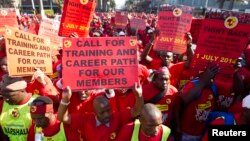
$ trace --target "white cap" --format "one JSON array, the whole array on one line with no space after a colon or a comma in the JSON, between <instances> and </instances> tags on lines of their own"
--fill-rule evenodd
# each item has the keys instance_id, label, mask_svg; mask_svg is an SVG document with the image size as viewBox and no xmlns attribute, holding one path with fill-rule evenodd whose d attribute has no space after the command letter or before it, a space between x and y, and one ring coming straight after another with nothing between
<instances>
[{"instance_id":1,"label":"white cap","mask_svg":"<svg viewBox=\"0 0 250 141\"><path fill-rule=\"evenodd\" d=\"M120 31L119 34L119 36L125 36L125 33L122 31Z\"/></svg>"},{"instance_id":2,"label":"white cap","mask_svg":"<svg viewBox=\"0 0 250 141\"><path fill-rule=\"evenodd\" d=\"M250 95L248 95L243 99L242 104L243 109L244 108L246 108L250 109Z\"/></svg>"}]
</instances>

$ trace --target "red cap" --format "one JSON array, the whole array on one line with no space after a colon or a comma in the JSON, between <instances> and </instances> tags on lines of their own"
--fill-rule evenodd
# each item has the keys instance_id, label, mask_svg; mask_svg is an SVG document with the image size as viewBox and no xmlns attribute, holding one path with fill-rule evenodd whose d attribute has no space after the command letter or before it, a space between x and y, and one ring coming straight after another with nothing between
<instances>
[{"instance_id":1,"label":"red cap","mask_svg":"<svg viewBox=\"0 0 250 141\"><path fill-rule=\"evenodd\" d=\"M53 104L47 104L45 105L32 105L30 109L30 113L33 114L44 114L49 112L53 112Z\"/></svg>"}]
</instances>

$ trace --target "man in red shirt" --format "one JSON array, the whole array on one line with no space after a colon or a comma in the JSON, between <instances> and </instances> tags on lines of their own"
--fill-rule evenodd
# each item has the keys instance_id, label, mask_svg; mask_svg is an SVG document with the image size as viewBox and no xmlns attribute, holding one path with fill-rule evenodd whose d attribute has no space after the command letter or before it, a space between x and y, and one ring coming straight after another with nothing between
<instances>
[{"instance_id":1,"label":"man in red shirt","mask_svg":"<svg viewBox=\"0 0 250 141\"><path fill-rule=\"evenodd\" d=\"M69 129L69 126L62 123L58 120L57 119L53 109L53 102L49 97L43 96L41 96L37 98L31 103L31 107L30 110L31 116L34 121L28 132L28 137L27 141L35 141L37 137L37 136L34 135L40 134L40 139L45 140L65 141L67 140L70 141L80 141L80 137L79 133L75 130Z\"/></svg>"},{"instance_id":2,"label":"man in red shirt","mask_svg":"<svg viewBox=\"0 0 250 141\"><path fill-rule=\"evenodd\" d=\"M181 74L184 70L185 69L189 67L191 61L194 54L194 50L191 43L192 42L192 38L190 34L186 34L188 35L186 36L188 41L187 48L187 60L182 62L179 62L175 64L173 62L174 53L167 51L160 50L162 51L156 51L152 50L154 43L153 43L158 33L155 31L151 36L150 42L148 43L141 54L141 63L145 64L149 69L159 69L159 68L164 66L168 68L171 74L171 81L170 81L173 86L177 87L180 79Z\"/></svg>"},{"instance_id":3,"label":"man in red shirt","mask_svg":"<svg viewBox=\"0 0 250 141\"><path fill-rule=\"evenodd\" d=\"M131 109L127 109L123 111L119 112L111 112L111 108L108 99L104 96L97 96L93 101L93 105L94 113L88 113L90 114L85 113L67 114L67 107L69 103L71 95L72 95L70 88L68 86L66 89L63 93L62 100L59 107L58 112L58 119L63 122L70 125L71 128L80 130L81 134L82 135L84 140L93 141L106 141L115 140L118 133L122 126L123 126L129 122L133 121L133 118L137 117L140 113L143 106L142 90L140 85L135 84L134 91L134 92L136 96L136 102L135 106Z\"/></svg>"},{"instance_id":4,"label":"man in red shirt","mask_svg":"<svg viewBox=\"0 0 250 141\"><path fill-rule=\"evenodd\" d=\"M152 104L149 103L144 105L138 121L137 119L135 122L136 123L130 123L126 125L123 127L118 135L117 140L120 141L130 141L128 140L137 141L166 141L171 131L168 127L162 124L162 115L160 110Z\"/></svg>"},{"instance_id":5,"label":"man in red shirt","mask_svg":"<svg viewBox=\"0 0 250 141\"><path fill-rule=\"evenodd\" d=\"M216 92L213 88L215 87L212 82L211 80L213 80L219 69L218 65L213 66L209 65L208 65L207 69L201 74L199 78L186 84L180 92L179 98L178 96L175 103L176 122L177 126L176 131L176 140L180 140L182 137L182 141L189 141L187 140L199 141L203 132L205 128L207 117L211 111L215 110Z\"/></svg>"},{"instance_id":6,"label":"man in red shirt","mask_svg":"<svg viewBox=\"0 0 250 141\"><path fill-rule=\"evenodd\" d=\"M143 93L144 101L147 103L151 103L156 105L163 114L163 119L164 125L166 125L169 127L171 127L171 122L173 118L173 107L176 96L177 98L177 94L178 90L175 87L170 84L170 75L169 71L167 67L163 67L154 72L154 76L151 83L148 84L143 86Z\"/></svg>"}]
</instances>

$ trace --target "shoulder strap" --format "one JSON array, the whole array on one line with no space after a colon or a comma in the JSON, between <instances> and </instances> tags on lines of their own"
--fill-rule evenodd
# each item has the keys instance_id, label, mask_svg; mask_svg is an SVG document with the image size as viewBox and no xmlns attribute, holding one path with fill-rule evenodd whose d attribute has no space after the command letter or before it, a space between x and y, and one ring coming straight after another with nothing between
<instances>
[{"instance_id":1,"label":"shoulder strap","mask_svg":"<svg viewBox=\"0 0 250 141\"><path fill-rule=\"evenodd\" d=\"M165 91L162 91L149 100L147 101L146 102L146 103L150 103L155 104L161 99L165 96L167 90L163 90Z\"/></svg>"},{"instance_id":2,"label":"shoulder strap","mask_svg":"<svg viewBox=\"0 0 250 141\"><path fill-rule=\"evenodd\" d=\"M162 125L162 129L163 129L161 141L167 141L168 138L171 132L171 129L164 125Z\"/></svg>"},{"instance_id":3,"label":"shoulder strap","mask_svg":"<svg viewBox=\"0 0 250 141\"><path fill-rule=\"evenodd\" d=\"M136 119L134 123L134 127L132 135L131 141L139 141L139 135L140 123L138 119Z\"/></svg>"}]
</instances>

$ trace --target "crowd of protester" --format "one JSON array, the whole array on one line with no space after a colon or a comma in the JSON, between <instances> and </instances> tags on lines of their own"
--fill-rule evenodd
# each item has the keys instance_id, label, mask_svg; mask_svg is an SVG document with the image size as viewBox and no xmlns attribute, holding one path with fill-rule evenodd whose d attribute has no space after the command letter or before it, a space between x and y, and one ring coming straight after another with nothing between
<instances>
[{"instance_id":1,"label":"crowd of protester","mask_svg":"<svg viewBox=\"0 0 250 141\"><path fill-rule=\"evenodd\" d=\"M233 124L239 125L250 124L250 98L249 94L250 86L250 46L247 44L242 54L235 65L235 72L231 81L227 81L216 79L216 75L219 71L219 66L209 64L202 73L195 72L189 67L195 52L196 45L192 43L192 35L186 32L187 45L185 54L177 54L165 51L157 51L153 50L154 44L159 31L156 27L157 21L157 15L143 13L139 14L133 13L129 15L127 26L123 29L115 27L114 20L114 15L111 13L101 13L95 14L91 23L89 37L107 37L136 36L138 41L138 75L139 83L130 88L123 88L71 91L70 86L66 88L61 87L63 82L62 77L71 77L66 74L62 74L62 53L63 49L59 48L57 52L52 54L53 75L48 76L38 69L35 71L33 76L17 77L10 77L8 74L8 61L12 60L6 58L4 36L0 42L1 90L0 113L0 140L3 141L67 141L107 141L111 140L124 141L135 141L139 140L144 141L158 141L162 140L175 141L192 141L207 140L207 135L206 133L208 120L210 120L209 124L226 125L225 119L229 116L233 117ZM37 16L30 17L26 15L18 17L19 28L28 32L31 25L35 22L37 26L36 30L39 31L39 23L42 19ZM131 27L129 20L132 16L146 20L146 28L143 30L138 30ZM70 38L78 38L77 33L72 33ZM217 113L218 116L210 118L212 113Z\"/></svg>"}]
</instances>

